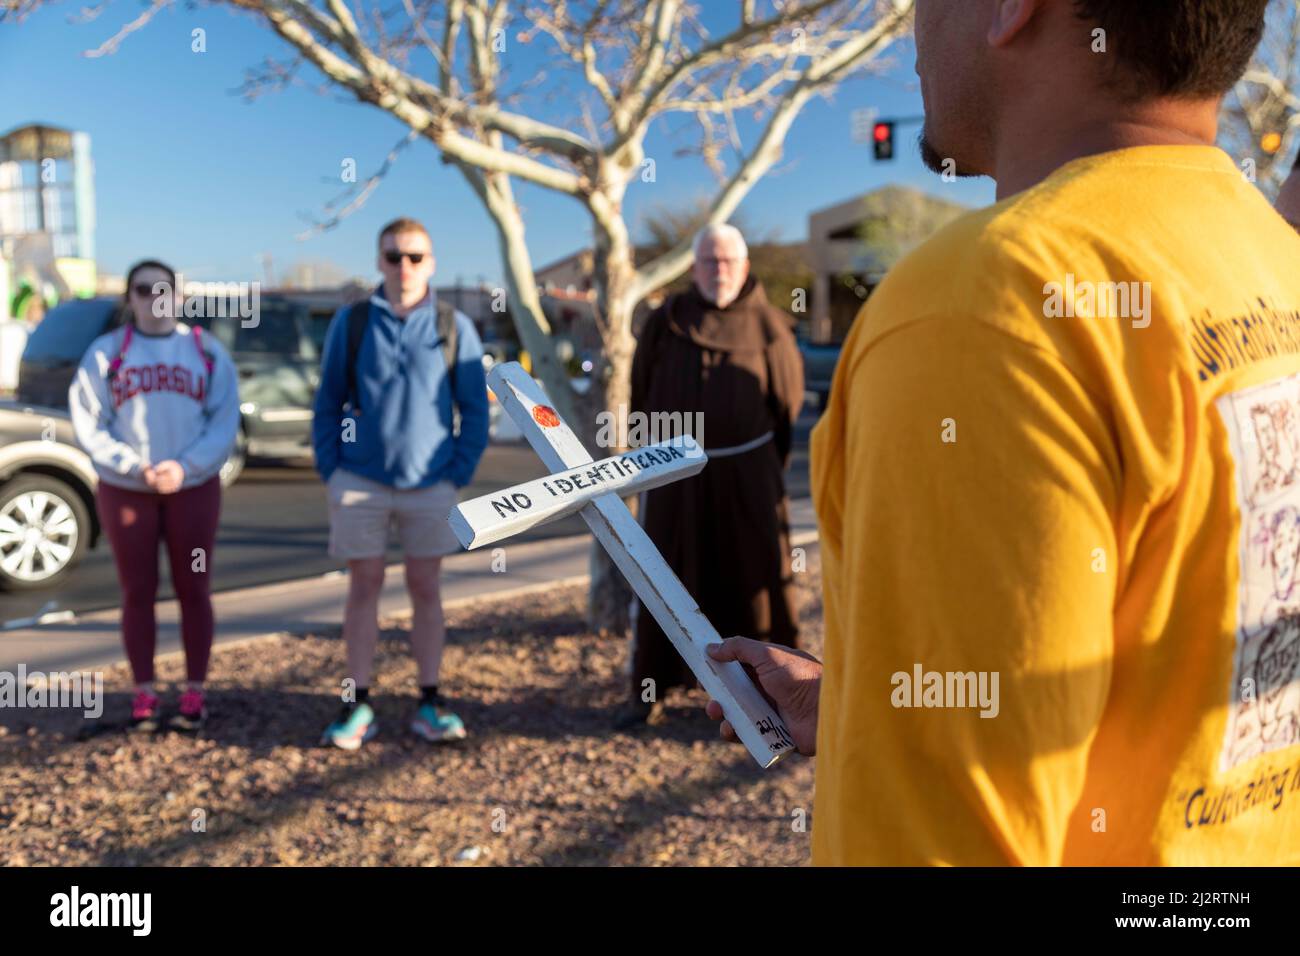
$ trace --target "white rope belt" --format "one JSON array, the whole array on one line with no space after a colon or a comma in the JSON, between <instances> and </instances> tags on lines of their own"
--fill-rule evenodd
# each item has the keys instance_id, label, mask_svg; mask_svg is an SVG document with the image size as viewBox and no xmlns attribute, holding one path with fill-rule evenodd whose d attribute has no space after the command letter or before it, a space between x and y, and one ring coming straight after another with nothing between
<instances>
[{"instance_id":1,"label":"white rope belt","mask_svg":"<svg viewBox=\"0 0 1300 956\"><path fill-rule=\"evenodd\" d=\"M710 459L734 456L756 449L774 438L774 431L769 431L753 440L739 445L717 449L705 449L705 453Z\"/></svg>"}]
</instances>

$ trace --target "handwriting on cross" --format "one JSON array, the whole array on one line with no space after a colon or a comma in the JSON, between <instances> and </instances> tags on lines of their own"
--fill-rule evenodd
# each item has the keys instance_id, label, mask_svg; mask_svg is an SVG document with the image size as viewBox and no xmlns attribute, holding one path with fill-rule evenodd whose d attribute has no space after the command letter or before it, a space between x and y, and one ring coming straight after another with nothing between
<instances>
[{"instance_id":1,"label":"handwriting on cross","mask_svg":"<svg viewBox=\"0 0 1300 956\"><path fill-rule=\"evenodd\" d=\"M596 462L554 410L543 390L518 363L497 364L487 376L492 390L552 475L461 503L448 518L463 547L473 549L578 511L710 696L719 703L743 744L760 766L769 767L794 749L792 738L777 712L754 686L739 662L715 663L703 649L722 639L624 504L623 497L696 474L707 464L707 455L689 435Z\"/></svg>"}]
</instances>

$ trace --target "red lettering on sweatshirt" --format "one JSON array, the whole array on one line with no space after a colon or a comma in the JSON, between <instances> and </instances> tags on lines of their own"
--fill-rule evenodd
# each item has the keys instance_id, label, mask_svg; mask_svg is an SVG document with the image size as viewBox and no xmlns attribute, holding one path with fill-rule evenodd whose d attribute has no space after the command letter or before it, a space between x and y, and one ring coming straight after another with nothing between
<instances>
[{"instance_id":1,"label":"red lettering on sweatshirt","mask_svg":"<svg viewBox=\"0 0 1300 956\"><path fill-rule=\"evenodd\" d=\"M109 384L113 406L116 410L126 401L138 395L159 392L168 392L184 395L202 404L206 394L205 376L195 374L188 368L180 364L169 366L160 363L155 365L133 366L123 366Z\"/></svg>"}]
</instances>

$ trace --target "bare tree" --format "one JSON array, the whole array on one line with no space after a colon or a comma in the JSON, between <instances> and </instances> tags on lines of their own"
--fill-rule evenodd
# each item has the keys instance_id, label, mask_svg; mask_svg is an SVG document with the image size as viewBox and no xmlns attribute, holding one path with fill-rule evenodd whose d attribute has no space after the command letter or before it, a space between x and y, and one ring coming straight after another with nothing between
<instances>
[{"instance_id":1,"label":"bare tree","mask_svg":"<svg viewBox=\"0 0 1300 956\"><path fill-rule=\"evenodd\" d=\"M1260 188L1272 199L1289 173L1300 141L1300 27L1300 0L1283 0L1270 6L1265 35L1245 75L1224 102L1221 143L1254 177Z\"/></svg>"},{"instance_id":2,"label":"bare tree","mask_svg":"<svg viewBox=\"0 0 1300 956\"><path fill-rule=\"evenodd\" d=\"M293 49L292 63L268 63L250 77L249 95L295 76L300 62L312 64L329 82L396 117L415 135L431 141L472 187L496 226L511 312L538 377L579 434L590 440L596 429L596 413L628 403L634 340L630 324L637 301L684 273L692 261L688 239L638 267L622 205L629 184L654 180L654 157L646 155L645 140L654 121L676 115L694 123L693 148L719 179L708 208L708 222L726 222L756 182L776 164L793 122L809 99L830 92L846 78L881 64L881 54L910 29L912 0L734 0L726 33L710 32L697 6L682 0L400 0L390 3L336 0L217 0L260 18ZM569 196L588 213L593 234L596 311L603 354L585 396L572 390L554 348L525 241L525 218L513 192L516 179ZM507 68L512 44L549 42L555 65L575 85L560 98L546 92L546 76L514 82ZM593 561L592 622L617 631L627 625L625 593L606 560ZM109 50L171 0L151 0L153 6L100 48ZM752 142L744 142L741 116L757 125ZM29 8L40 0L2 0ZM710 1L712 22L723 4Z\"/></svg>"}]
</instances>

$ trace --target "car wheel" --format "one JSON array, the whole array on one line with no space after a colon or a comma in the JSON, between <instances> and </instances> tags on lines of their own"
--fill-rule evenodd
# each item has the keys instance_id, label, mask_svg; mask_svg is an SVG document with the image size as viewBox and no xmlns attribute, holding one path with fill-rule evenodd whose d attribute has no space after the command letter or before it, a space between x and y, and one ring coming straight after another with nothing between
<instances>
[{"instance_id":1,"label":"car wheel","mask_svg":"<svg viewBox=\"0 0 1300 956\"><path fill-rule=\"evenodd\" d=\"M82 497L64 481L42 474L24 474L0 487L0 585L9 590L31 590L50 586L63 580L84 555L91 533L90 513Z\"/></svg>"},{"instance_id":2,"label":"car wheel","mask_svg":"<svg viewBox=\"0 0 1300 956\"><path fill-rule=\"evenodd\" d=\"M247 439L241 427L237 435L236 443L228 458L219 471L220 480L222 488L229 488L239 479L245 467L247 455Z\"/></svg>"}]
</instances>

